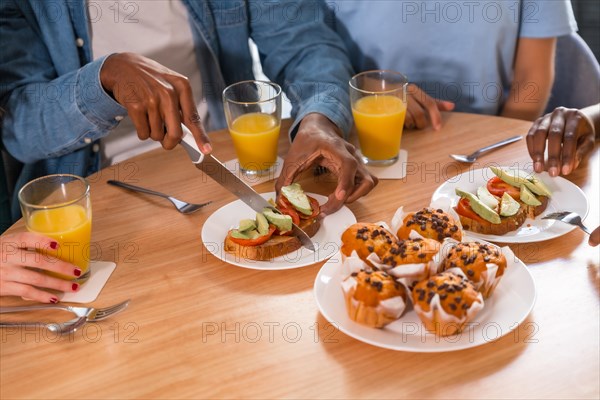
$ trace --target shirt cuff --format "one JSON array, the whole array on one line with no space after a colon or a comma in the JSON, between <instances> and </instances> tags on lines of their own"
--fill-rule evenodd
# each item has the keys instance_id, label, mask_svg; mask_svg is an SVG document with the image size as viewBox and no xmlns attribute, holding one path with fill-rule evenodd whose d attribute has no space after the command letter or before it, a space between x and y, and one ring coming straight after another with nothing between
<instances>
[{"instance_id":1,"label":"shirt cuff","mask_svg":"<svg viewBox=\"0 0 600 400\"><path fill-rule=\"evenodd\" d=\"M353 121L351 113L349 109L338 102L326 103L320 102L322 103L313 103L305 107L301 107L289 131L289 135L290 141L293 141L297 132L300 123L305 116L311 113L318 113L323 115L333 122L342 132L346 140L348 139L352 125L352 121Z\"/></svg>"},{"instance_id":2,"label":"shirt cuff","mask_svg":"<svg viewBox=\"0 0 600 400\"><path fill-rule=\"evenodd\" d=\"M115 127L121 119L127 115L127 110L111 97L103 88L100 79L100 72L105 61L110 55L100 58L82 67L79 71L77 76L75 93L77 106L83 115L92 123L102 129L111 129Z\"/></svg>"}]
</instances>

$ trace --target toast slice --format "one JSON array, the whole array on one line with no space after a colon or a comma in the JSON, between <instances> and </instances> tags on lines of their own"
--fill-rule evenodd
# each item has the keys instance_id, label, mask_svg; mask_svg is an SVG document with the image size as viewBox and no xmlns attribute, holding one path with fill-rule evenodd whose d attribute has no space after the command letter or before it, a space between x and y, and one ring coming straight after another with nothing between
<instances>
[{"instance_id":1,"label":"toast slice","mask_svg":"<svg viewBox=\"0 0 600 400\"><path fill-rule=\"evenodd\" d=\"M300 240L294 236L288 236L274 235L266 242L260 245L254 246L245 246L232 242L229 233L225 239L224 246L225 251L239 257L252 260L261 261L267 261L280 256L296 251L302 247ZM320 220L316 218L315 219L301 220L299 226L309 237L313 237L317 232L320 227Z\"/></svg>"},{"instance_id":2,"label":"toast slice","mask_svg":"<svg viewBox=\"0 0 600 400\"><path fill-rule=\"evenodd\" d=\"M521 206L518 212L514 215L510 217L501 217L501 224L493 224L487 221L480 222L464 216L459 215L461 224L465 230L483 234L498 235L503 235L509 232L517 230L525 221L528 217L532 219L544 212L548 204L548 197L542 196L538 196L538 200L543 203L539 206L530 206L521 202Z\"/></svg>"}]
</instances>

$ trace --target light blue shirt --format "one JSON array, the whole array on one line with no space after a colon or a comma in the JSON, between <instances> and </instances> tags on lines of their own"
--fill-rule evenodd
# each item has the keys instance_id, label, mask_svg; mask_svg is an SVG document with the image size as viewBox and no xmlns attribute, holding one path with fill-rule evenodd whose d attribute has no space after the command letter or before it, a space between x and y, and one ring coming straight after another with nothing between
<instances>
[{"instance_id":1,"label":"light blue shirt","mask_svg":"<svg viewBox=\"0 0 600 400\"><path fill-rule=\"evenodd\" d=\"M354 68L358 71L374 69L389 69L401 72L433 97L456 102L456 111L481 113L494 115L499 113L511 86L517 43L519 37L538 38L557 37L577 31L570 0L421 1L373 0L369 1L339 1L327 3L335 15L336 29L344 40L349 50ZM531 96L535 95L533 86Z\"/></svg>"}]
</instances>

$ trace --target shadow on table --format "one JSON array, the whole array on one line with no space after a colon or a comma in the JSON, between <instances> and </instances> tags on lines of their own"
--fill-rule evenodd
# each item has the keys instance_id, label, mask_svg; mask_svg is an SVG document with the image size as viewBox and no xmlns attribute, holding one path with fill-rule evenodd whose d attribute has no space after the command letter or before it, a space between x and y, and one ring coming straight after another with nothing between
<instances>
[{"instance_id":1,"label":"shadow on table","mask_svg":"<svg viewBox=\"0 0 600 400\"><path fill-rule=\"evenodd\" d=\"M537 344L535 324L529 316L518 328L499 339L486 344L469 349L449 352L431 353L417 353L389 350L373 346L354 339L339 331L332 332L332 326L319 312L316 319L319 329L320 343L332 358L344 367L347 375L343 381L336 383L344 386L344 393L352 393L352 397L377 397L378 392L387 393L391 390L397 390L399 398L455 397L451 394L454 386L468 384L494 374L507 367L523 354L528 347Z\"/></svg>"}]
</instances>

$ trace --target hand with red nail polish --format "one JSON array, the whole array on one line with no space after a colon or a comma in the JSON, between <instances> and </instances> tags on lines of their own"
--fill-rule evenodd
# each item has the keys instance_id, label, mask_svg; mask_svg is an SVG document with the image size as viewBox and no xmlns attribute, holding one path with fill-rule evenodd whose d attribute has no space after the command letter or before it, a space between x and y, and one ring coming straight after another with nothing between
<instances>
[{"instance_id":1,"label":"hand with red nail polish","mask_svg":"<svg viewBox=\"0 0 600 400\"><path fill-rule=\"evenodd\" d=\"M19 296L25 299L48 303L57 303L58 299L55 294L43 290L50 289L57 291L66 292L78 291L78 284L50 276L41 272L35 271L29 268L35 268L74 277L81 276L81 270L70 263L60 260L49 255L36 252L36 250L59 250L59 244L51 238L30 232L0 235L0 296Z\"/></svg>"},{"instance_id":2,"label":"hand with red nail polish","mask_svg":"<svg viewBox=\"0 0 600 400\"><path fill-rule=\"evenodd\" d=\"M550 176L567 175L574 171L592 150L594 146L594 141L600 133L600 103L580 110L561 107L539 118L534 122L527 135L527 147L534 164L534 169L537 173L547 170ZM544 158L547 146L547 159Z\"/></svg>"}]
</instances>

